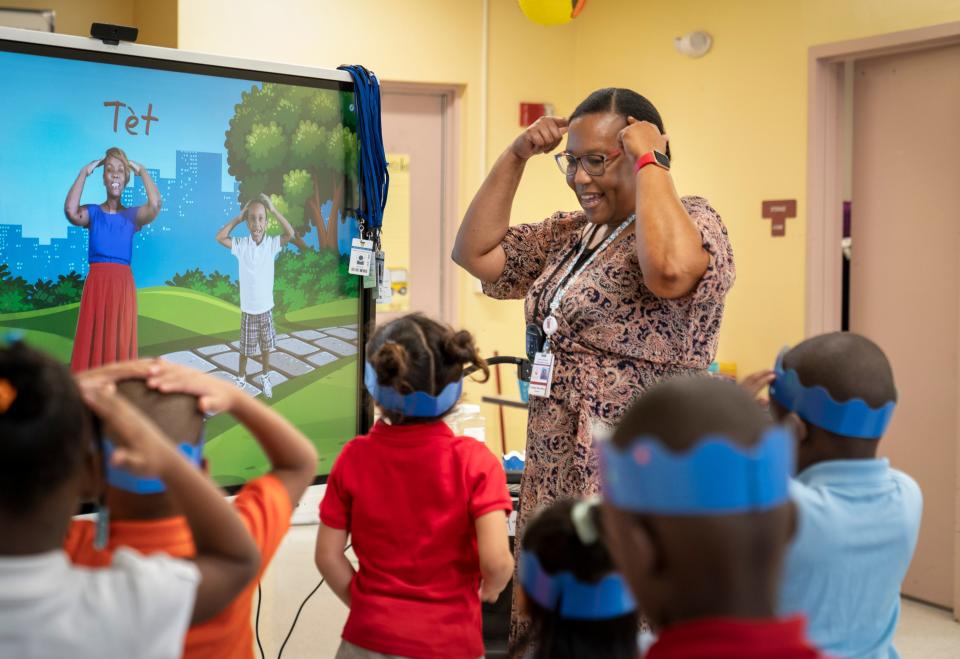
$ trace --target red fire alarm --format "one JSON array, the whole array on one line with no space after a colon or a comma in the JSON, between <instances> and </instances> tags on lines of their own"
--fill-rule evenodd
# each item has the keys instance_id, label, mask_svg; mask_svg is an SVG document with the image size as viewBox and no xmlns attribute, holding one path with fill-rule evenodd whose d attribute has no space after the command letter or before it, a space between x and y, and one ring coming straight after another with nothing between
<instances>
[{"instance_id":1,"label":"red fire alarm","mask_svg":"<svg viewBox=\"0 0 960 659\"><path fill-rule=\"evenodd\" d=\"M527 127L543 116L552 115L554 110L553 105L548 103L533 103L521 102L519 116L521 127Z\"/></svg>"}]
</instances>

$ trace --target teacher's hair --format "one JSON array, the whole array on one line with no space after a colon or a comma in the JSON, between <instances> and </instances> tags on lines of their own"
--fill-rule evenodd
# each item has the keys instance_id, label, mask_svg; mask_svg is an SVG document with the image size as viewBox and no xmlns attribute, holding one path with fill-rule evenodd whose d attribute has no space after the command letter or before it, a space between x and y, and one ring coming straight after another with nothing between
<instances>
[{"instance_id":1,"label":"teacher's hair","mask_svg":"<svg viewBox=\"0 0 960 659\"><path fill-rule=\"evenodd\" d=\"M118 159L123 163L125 170L125 185L129 183L131 172L131 167L129 163L129 160L125 152L120 147L111 147L106 150L104 158L104 164L108 158L112 157Z\"/></svg>"},{"instance_id":2,"label":"teacher's hair","mask_svg":"<svg viewBox=\"0 0 960 659\"><path fill-rule=\"evenodd\" d=\"M571 121L584 115L606 113L613 113L652 123L657 126L661 133L665 133L664 125L661 116L655 107L648 99L631 89L609 87L594 91L578 105L570 117ZM672 158L668 142L666 149L666 155Z\"/></svg>"},{"instance_id":3,"label":"teacher's hair","mask_svg":"<svg viewBox=\"0 0 960 659\"><path fill-rule=\"evenodd\" d=\"M439 394L447 385L460 379L466 366L476 366L483 373L482 382L489 378L489 368L479 353L473 336L465 330L458 330L416 312L396 319L377 328L367 345L367 359L375 371L379 384L393 388L401 394L421 391L433 395ZM384 415L394 423L403 420L397 413L384 410Z\"/></svg>"}]
</instances>

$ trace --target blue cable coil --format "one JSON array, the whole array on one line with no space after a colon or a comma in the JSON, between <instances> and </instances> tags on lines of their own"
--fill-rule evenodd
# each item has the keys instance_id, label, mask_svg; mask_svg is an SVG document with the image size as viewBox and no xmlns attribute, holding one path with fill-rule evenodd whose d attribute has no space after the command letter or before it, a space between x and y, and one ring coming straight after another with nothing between
<instances>
[{"instance_id":1,"label":"blue cable coil","mask_svg":"<svg viewBox=\"0 0 960 659\"><path fill-rule=\"evenodd\" d=\"M378 231L382 227L383 214L387 201L389 186L388 164L385 155L382 138L380 85L375 75L364 67L359 65L341 65L338 69L347 71L354 80L357 117L358 159L358 175L361 197L360 208L356 211L368 230Z\"/></svg>"}]
</instances>

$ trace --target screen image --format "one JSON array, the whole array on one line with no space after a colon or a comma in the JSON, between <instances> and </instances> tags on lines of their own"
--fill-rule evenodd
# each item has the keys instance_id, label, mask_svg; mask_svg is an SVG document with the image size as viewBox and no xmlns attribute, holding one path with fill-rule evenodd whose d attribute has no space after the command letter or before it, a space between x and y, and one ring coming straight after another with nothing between
<instances>
[{"instance_id":1,"label":"screen image","mask_svg":"<svg viewBox=\"0 0 960 659\"><path fill-rule=\"evenodd\" d=\"M318 476L327 475L340 450L358 431L358 353L362 352L361 279L347 273L351 240L358 235L355 217L357 156L356 117L351 83L339 81L0 40L0 87L9 92L0 110L0 335L14 331L78 371L129 357L159 357L207 372L247 391L289 419L314 442L320 456ZM212 476L221 486L237 486L267 471L267 459L247 431L226 413L207 419L204 452Z\"/></svg>"}]
</instances>

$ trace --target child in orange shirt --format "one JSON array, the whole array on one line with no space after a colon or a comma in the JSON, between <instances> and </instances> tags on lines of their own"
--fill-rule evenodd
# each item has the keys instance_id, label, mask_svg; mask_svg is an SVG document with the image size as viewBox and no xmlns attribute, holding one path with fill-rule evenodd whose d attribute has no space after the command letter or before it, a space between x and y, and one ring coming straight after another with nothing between
<instances>
[{"instance_id":1,"label":"child in orange shirt","mask_svg":"<svg viewBox=\"0 0 960 659\"><path fill-rule=\"evenodd\" d=\"M245 484L232 504L263 556L258 574L220 615L190 628L185 641L184 658L251 659L253 655L253 637L250 622L252 597L257 584L289 528L292 509L314 477L317 455L309 441L283 417L228 383L190 369L158 360L145 366L142 362L112 365L77 375L79 380L94 379L117 383L117 389L180 443L179 448L199 466L202 449L202 412L229 412L251 431L273 465L270 472ZM112 470L108 475L107 504L111 512L109 540L102 551L94 547L94 525L87 521L73 521L64 547L76 564L94 566L109 564L114 548L125 544L147 554L161 552L176 556L193 556L193 538L181 514L159 483L133 478L128 473Z\"/></svg>"}]
</instances>

